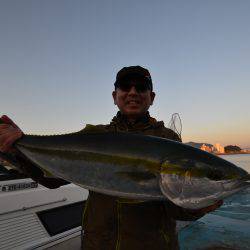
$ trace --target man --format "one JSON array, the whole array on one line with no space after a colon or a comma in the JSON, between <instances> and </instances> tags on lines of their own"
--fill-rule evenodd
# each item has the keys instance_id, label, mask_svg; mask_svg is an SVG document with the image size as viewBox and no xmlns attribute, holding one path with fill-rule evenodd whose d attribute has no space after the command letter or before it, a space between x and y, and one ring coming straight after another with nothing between
<instances>
[{"instance_id":1,"label":"man","mask_svg":"<svg viewBox=\"0 0 250 250\"><path fill-rule=\"evenodd\" d=\"M131 200L114 197L90 191L83 218L83 225L84 233L83 246L84 250L145 250L178 249L178 239L176 231L176 224L175 220L195 220L220 206L221 202L200 210L189 210L178 207L169 201L151 201ZM84 129L77 133L90 133L123 131L143 134L157 136L179 141L181 140L175 132L165 127L162 121L157 121L149 115L148 109L153 103L155 95L150 74L148 70L139 66L132 66L121 69L117 74L115 84L115 89L112 94L114 102L117 106L119 110L117 114L108 125L89 125ZM15 141L23 135L22 131L7 117L3 115L2 119L5 124L0 125L0 150L4 152L12 152L23 165L24 170L33 178L49 188L55 188L66 183L65 181L56 178L52 180L44 177L42 172L25 159L22 159L20 155L14 150L12 146Z\"/></svg>"}]
</instances>

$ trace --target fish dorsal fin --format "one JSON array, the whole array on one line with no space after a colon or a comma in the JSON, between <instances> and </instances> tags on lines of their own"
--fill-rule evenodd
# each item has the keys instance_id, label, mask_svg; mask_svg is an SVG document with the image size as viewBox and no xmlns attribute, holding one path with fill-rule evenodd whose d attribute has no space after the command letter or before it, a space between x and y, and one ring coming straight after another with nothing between
<instances>
[{"instance_id":1,"label":"fish dorsal fin","mask_svg":"<svg viewBox=\"0 0 250 250\"><path fill-rule=\"evenodd\" d=\"M107 132L106 126L104 125L98 125L86 124L85 128L80 132L87 133L100 133Z\"/></svg>"}]
</instances>

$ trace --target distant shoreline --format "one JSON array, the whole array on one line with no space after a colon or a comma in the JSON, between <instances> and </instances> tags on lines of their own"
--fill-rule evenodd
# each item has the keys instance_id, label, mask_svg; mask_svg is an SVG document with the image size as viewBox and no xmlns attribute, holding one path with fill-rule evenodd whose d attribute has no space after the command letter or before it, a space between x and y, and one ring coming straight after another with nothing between
<instances>
[{"instance_id":1,"label":"distant shoreline","mask_svg":"<svg viewBox=\"0 0 250 250\"><path fill-rule=\"evenodd\" d=\"M250 151L246 152L242 152L232 153L234 152L230 153L216 153L216 155L235 155L246 154L250 154Z\"/></svg>"}]
</instances>

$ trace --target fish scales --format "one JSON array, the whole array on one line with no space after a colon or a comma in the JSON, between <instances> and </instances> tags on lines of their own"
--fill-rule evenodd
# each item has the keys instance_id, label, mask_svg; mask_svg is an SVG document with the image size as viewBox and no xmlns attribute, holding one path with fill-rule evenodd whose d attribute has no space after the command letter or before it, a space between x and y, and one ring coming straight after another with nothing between
<instances>
[{"instance_id":1,"label":"fish scales","mask_svg":"<svg viewBox=\"0 0 250 250\"><path fill-rule=\"evenodd\" d=\"M78 135L50 136L41 137L28 136L17 143L17 148L36 164L41 168L57 176L92 190L109 194L132 198L151 199L165 199L160 190L156 176L153 172L159 172L161 157L154 153L150 140L144 140L144 149L147 153L147 157L145 157L145 152L138 151L138 147L142 144L128 139L125 133L117 137L115 134L80 134Z\"/></svg>"},{"instance_id":2,"label":"fish scales","mask_svg":"<svg viewBox=\"0 0 250 250\"><path fill-rule=\"evenodd\" d=\"M27 135L20 139L16 144L16 148L43 170L59 177L88 189L106 194L134 199L152 200L159 199L161 200L168 199L176 204L185 208L198 209L212 204L216 201L224 198L249 186L249 174L239 167L216 156L184 144L163 138L129 133L106 133L88 134L76 133L74 134L47 136L31 136Z\"/></svg>"}]
</instances>

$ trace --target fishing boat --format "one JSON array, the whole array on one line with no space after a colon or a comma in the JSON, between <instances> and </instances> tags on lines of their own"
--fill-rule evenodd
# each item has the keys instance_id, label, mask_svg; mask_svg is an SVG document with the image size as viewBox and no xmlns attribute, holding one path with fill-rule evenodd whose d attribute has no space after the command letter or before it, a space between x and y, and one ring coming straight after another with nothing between
<instances>
[{"instance_id":1,"label":"fishing boat","mask_svg":"<svg viewBox=\"0 0 250 250\"><path fill-rule=\"evenodd\" d=\"M83 209L88 195L87 190L73 184L69 184L56 189L48 189L12 169L0 165L0 250L23 250L42 249L59 250L74 249L76 250L81 249L81 242L83 231L81 225ZM177 227L178 231L182 228L190 224L190 222L178 222Z\"/></svg>"},{"instance_id":2,"label":"fishing boat","mask_svg":"<svg viewBox=\"0 0 250 250\"><path fill-rule=\"evenodd\" d=\"M81 237L82 231L81 224L84 205L88 195L88 191L73 184L69 184L56 189L48 189L28 178L26 178L17 172L9 169L5 166L0 165L0 250L17 249L81 249Z\"/></svg>"}]
</instances>

